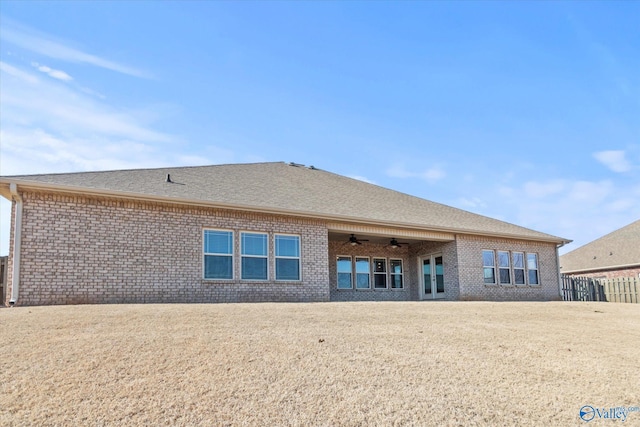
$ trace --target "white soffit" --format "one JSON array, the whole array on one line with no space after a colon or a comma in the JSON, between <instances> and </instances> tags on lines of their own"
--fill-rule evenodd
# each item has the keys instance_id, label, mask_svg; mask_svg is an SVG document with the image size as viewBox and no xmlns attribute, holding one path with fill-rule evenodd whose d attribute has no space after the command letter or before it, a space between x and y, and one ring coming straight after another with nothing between
<instances>
[{"instance_id":1,"label":"white soffit","mask_svg":"<svg viewBox=\"0 0 640 427\"><path fill-rule=\"evenodd\" d=\"M331 222L327 224L329 231L362 234L373 236L379 236L386 237L391 236L397 238L403 237L423 240L440 241L454 241L456 236L452 233L438 232L434 231L416 230L369 225Z\"/></svg>"}]
</instances>

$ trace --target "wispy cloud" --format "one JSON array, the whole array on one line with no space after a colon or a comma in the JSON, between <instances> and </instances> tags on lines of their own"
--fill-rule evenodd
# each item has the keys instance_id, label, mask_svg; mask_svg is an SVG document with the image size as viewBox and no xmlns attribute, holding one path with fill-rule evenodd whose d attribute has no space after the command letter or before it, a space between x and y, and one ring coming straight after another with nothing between
<instances>
[{"instance_id":1,"label":"wispy cloud","mask_svg":"<svg viewBox=\"0 0 640 427\"><path fill-rule=\"evenodd\" d=\"M621 150L607 150L593 153L593 157L612 171L620 173L629 171L631 168L631 164L626 158L625 151Z\"/></svg>"},{"instance_id":2,"label":"wispy cloud","mask_svg":"<svg viewBox=\"0 0 640 427\"><path fill-rule=\"evenodd\" d=\"M49 129L53 133L62 133L66 135L94 135L98 134L131 140L150 142L168 142L173 138L169 135L156 131L145 125L148 116L154 116L146 111L138 111L117 109L79 94L71 88L65 85L56 84L51 81L38 79L26 71L10 66L0 83L3 95L1 100L4 114L3 122L7 125L28 121L31 126Z\"/></svg>"},{"instance_id":3,"label":"wispy cloud","mask_svg":"<svg viewBox=\"0 0 640 427\"><path fill-rule=\"evenodd\" d=\"M566 183L561 180L553 180L555 181L539 182L533 181L529 181L524 184L522 189L524 194L528 197L537 199L547 197L553 195L558 194L566 190Z\"/></svg>"},{"instance_id":4,"label":"wispy cloud","mask_svg":"<svg viewBox=\"0 0 640 427\"><path fill-rule=\"evenodd\" d=\"M70 75L63 71L54 69L44 65L40 65L40 64L36 62L32 62L32 66L33 66L39 71L46 74L53 78L64 81L70 81L74 79Z\"/></svg>"},{"instance_id":5,"label":"wispy cloud","mask_svg":"<svg viewBox=\"0 0 640 427\"><path fill-rule=\"evenodd\" d=\"M640 218L640 185L627 181L622 183L608 178L597 180L573 179L534 179L519 183L517 176L510 179L511 184L499 184L482 187L472 184L467 188L471 194L476 193L476 198L457 200L457 205L462 208L471 208L480 213L497 218L509 217L509 221L530 228L574 240L575 242L561 250L562 253L580 246L603 235ZM484 201L479 203L475 199Z\"/></svg>"},{"instance_id":6,"label":"wispy cloud","mask_svg":"<svg viewBox=\"0 0 640 427\"><path fill-rule=\"evenodd\" d=\"M70 43L57 41L53 36L37 31L17 23L9 19L3 18L3 24L0 30L0 35L5 43L11 44L30 51L44 56L74 63L82 63L141 78L151 78L150 74L142 70L115 62L70 46Z\"/></svg>"},{"instance_id":7,"label":"wispy cloud","mask_svg":"<svg viewBox=\"0 0 640 427\"><path fill-rule=\"evenodd\" d=\"M405 169L404 165L400 164L395 164L386 170L386 175L390 177L397 178L418 178L426 181L429 183L434 183L443 179L446 175L445 171L439 166L435 166L422 171L415 172L409 171Z\"/></svg>"},{"instance_id":8,"label":"wispy cloud","mask_svg":"<svg viewBox=\"0 0 640 427\"><path fill-rule=\"evenodd\" d=\"M479 197L473 197L469 198L463 197L458 199L458 206L465 208L472 209L481 209L487 207L487 203Z\"/></svg>"},{"instance_id":9,"label":"wispy cloud","mask_svg":"<svg viewBox=\"0 0 640 427\"><path fill-rule=\"evenodd\" d=\"M36 84L38 83L38 78L29 73L24 71L5 62L0 61L0 72L6 73L8 75L27 83Z\"/></svg>"}]
</instances>

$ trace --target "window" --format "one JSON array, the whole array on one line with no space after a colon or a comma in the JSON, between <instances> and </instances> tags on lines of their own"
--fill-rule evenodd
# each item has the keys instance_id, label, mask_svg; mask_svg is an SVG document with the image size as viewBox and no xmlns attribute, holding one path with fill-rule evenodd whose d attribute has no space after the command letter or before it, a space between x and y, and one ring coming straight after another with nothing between
<instances>
[{"instance_id":1,"label":"window","mask_svg":"<svg viewBox=\"0 0 640 427\"><path fill-rule=\"evenodd\" d=\"M356 289L370 289L370 263L368 257L355 257L356 281Z\"/></svg>"},{"instance_id":2,"label":"window","mask_svg":"<svg viewBox=\"0 0 640 427\"><path fill-rule=\"evenodd\" d=\"M513 268L514 278L514 283L517 285L525 285L525 274L524 257L524 253L520 252L513 252L512 255Z\"/></svg>"},{"instance_id":3,"label":"window","mask_svg":"<svg viewBox=\"0 0 640 427\"><path fill-rule=\"evenodd\" d=\"M233 279L233 232L229 231L213 230L204 230L204 279Z\"/></svg>"},{"instance_id":4,"label":"window","mask_svg":"<svg viewBox=\"0 0 640 427\"><path fill-rule=\"evenodd\" d=\"M241 252L242 256L241 271L241 278L244 280L267 280L267 234L259 233L241 233Z\"/></svg>"},{"instance_id":5,"label":"window","mask_svg":"<svg viewBox=\"0 0 640 427\"><path fill-rule=\"evenodd\" d=\"M282 235L275 235L275 270L276 280L300 281L300 236Z\"/></svg>"},{"instance_id":6,"label":"window","mask_svg":"<svg viewBox=\"0 0 640 427\"><path fill-rule=\"evenodd\" d=\"M352 262L350 256L337 256L337 289L352 289Z\"/></svg>"},{"instance_id":7,"label":"window","mask_svg":"<svg viewBox=\"0 0 640 427\"><path fill-rule=\"evenodd\" d=\"M527 265L528 273L529 285L539 285L538 265L538 261L537 254L533 253L527 253Z\"/></svg>"},{"instance_id":8,"label":"window","mask_svg":"<svg viewBox=\"0 0 640 427\"><path fill-rule=\"evenodd\" d=\"M398 259L390 259L390 265L391 289L403 289L403 275L402 260Z\"/></svg>"},{"instance_id":9,"label":"window","mask_svg":"<svg viewBox=\"0 0 640 427\"><path fill-rule=\"evenodd\" d=\"M374 289L387 289L387 276L386 259L382 258L373 258L374 278Z\"/></svg>"},{"instance_id":10,"label":"window","mask_svg":"<svg viewBox=\"0 0 640 427\"><path fill-rule=\"evenodd\" d=\"M482 250L483 259L484 281L485 284L496 284L495 265L495 258L493 250Z\"/></svg>"},{"instance_id":11,"label":"window","mask_svg":"<svg viewBox=\"0 0 640 427\"><path fill-rule=\"evenodd\" d=\"M510 284L511 282L510 271L510 267L509 252L505 251L498 251L499 280L500 284Z\"/></svg>"}]
</instances>

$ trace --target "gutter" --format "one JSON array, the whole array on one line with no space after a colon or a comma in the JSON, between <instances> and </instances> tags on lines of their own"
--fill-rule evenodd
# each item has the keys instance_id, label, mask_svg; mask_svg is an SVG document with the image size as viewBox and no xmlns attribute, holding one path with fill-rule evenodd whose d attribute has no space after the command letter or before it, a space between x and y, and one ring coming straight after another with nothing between
<instances>
[{"instance_id":1,"label":"gutter","mask_svg":"<svg viewBox=\"0 0 640 427\"><path fill-rule=\"evenodd\" d=\"M562 278L562 274L560 264L560 260L559 249L565 245L566 243L562 242L564 243L557 244L556 247L556 256L558 280L558 287L559 295L564 301L563 289Z\"/></svg>"},{"instance_id":2,"label":"gutter","mask_svg":"<svg viewBox=\"0 0 640 427\"><path fill-rule=\"evenodd\" d=\"M23 216L23 200L21 196L18 192L18 186L14 183L10 183L10 191L12 200L16 203L15 208L14 236L13 253L13 259L11 293L11 297L9 302L12 307L18 301L19 292L20 264L21 244L22 214Z\"/></svg>"}]
</instances>

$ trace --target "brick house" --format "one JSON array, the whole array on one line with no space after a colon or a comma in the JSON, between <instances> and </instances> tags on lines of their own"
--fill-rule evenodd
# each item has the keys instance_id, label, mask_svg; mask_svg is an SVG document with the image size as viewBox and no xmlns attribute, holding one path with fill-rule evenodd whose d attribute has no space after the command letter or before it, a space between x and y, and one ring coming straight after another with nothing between
<instances>
[{"instance_id":1,"label":"brick house","mask_svg":"<svg viewBox=\"0 0 640 427\"><path fill-rule=\"evenodd\" d=\"M7 304L25 305L95 303L292 301L413 300L554 300L559 298L558 250L567 240L303 165L278 163L264 163L0 177L0 195L13 201L9 260Z\"/></svg>"},{"instance_id":2,"label":"brick house","mask_svg":"<svg viewBox=\"0 0 640 427\"><path fill-rule=\"evenodd\" d=\"M606 279L610 279L622 277L640 277L640 219L561 256L560 259L561 273L566 275Z\"/></svg>"}]
</instances>

